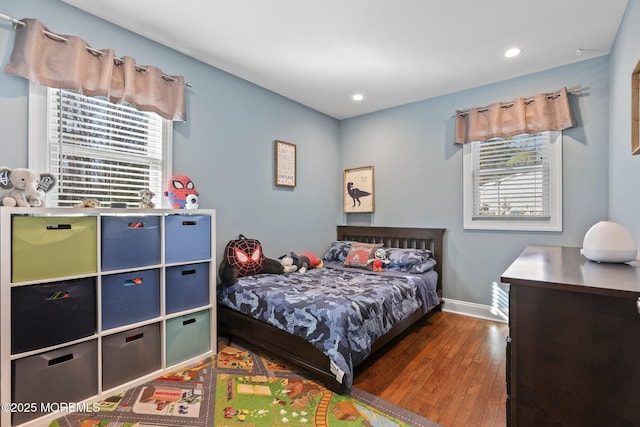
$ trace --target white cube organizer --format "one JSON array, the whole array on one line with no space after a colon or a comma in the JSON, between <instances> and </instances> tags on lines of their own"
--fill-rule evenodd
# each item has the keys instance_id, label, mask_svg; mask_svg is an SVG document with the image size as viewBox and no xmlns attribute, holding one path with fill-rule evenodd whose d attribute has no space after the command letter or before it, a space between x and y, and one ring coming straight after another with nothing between
<instances>
[{"instance_id":1,"label":"white cube organizer","mask_svg":"<svg viewBox=\"0 0 640 427\"><path fill-rule=\"evenodd\" d=\"M106 397L120 386L133 387L155 378L193 359L214 356L216 349L214 306L216 297L215 210L136 209L16 208L3 207L0 213L0 402L25 402L48 403L96 401ZM49 425L60 413L30 412L12 413L0 411L0 426Z\"/></svg>"}]
</instances>

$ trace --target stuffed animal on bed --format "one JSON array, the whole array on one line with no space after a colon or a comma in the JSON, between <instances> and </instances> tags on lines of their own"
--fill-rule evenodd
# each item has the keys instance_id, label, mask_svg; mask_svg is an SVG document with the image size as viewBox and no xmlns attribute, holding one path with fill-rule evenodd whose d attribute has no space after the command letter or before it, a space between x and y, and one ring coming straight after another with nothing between
<instances>
[{"instance_id":1,"label":"stuffed animal on bed","mask_svg":"<svg viewBox=\"0 0 640 427\"><path fill-rule=\"evenodd\" d=\"M225 249L218 271L220 279L222 284L229 285L234 283L241 277L264 273L268 273L279 274L284 272L284 268L280 261L268 258L263 254L261 243L256 239L249 239L240 234L238 239L229 241Z\"/></svg>"},{"instance_id":2,"label":"stuffed animal on bed","mask_svg":"<svg viewBox=\"0 0 640 427\"><path fill-rule=\"evenodd\" d=\"M299 254L309 259L309 268L321 268L324 266L323 261L310 251L304 251Z\"/></svg>"},{"instance_id":3,"label":"stuffed animal on bed","mask_svg":"<svg viewBox=\"0 0 640 427\"><path fill-rule=\"evenodd\" d=\"M289 255L281 255L283 256L279 257L280 262L283 267L283 272L286 273L294 272L298 270L298 266L294 263L294 258Z\"/></svg>"},{"instance_id":4,"label":"stuffed animal on bed","mask_svg":"<svg viewBox=\"0 0 640 427\"><path fill-rule=\"evenodd\" d=\"M285 272L292 272L296 271L300 273L305 273L308 268L310 268L310 261L307 256L299 255L291 251L290 254L279 257L280 261L283 266Z\"/></svg>"},{"instance_id":5,"label":"stuffed animal on bed","mask_svg":"<svg viewBox=\"0 0 640 427\"><path fill-rule=\"evenodd\" d=\"M386 251L382 248L377 248L374 254L374 258L368 260L366 264L372 264L372 271L376 272L380 272L384 271L384 265L390 264L390 260L387 257Z\"/></svg>"}]
</instances>

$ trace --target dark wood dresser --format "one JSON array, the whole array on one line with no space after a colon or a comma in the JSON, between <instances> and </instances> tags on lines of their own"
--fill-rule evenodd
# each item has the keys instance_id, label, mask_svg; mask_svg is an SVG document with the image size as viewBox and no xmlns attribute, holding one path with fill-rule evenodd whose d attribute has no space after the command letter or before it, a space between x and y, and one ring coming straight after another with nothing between
<instances>
[{"instance_id":1,"label":"dark wood dresser","mask_svg":"<svg viewBox=\"0 0 640 427\"><path fill-rule=\"evenodd\" d=\"M582 256L578 247L528 246L502 275L501 281L509 284L509 314L510 336L507 341L507 426L640 426L640 263L612 264L591 262Z\"/></svg>"}]
</instances>

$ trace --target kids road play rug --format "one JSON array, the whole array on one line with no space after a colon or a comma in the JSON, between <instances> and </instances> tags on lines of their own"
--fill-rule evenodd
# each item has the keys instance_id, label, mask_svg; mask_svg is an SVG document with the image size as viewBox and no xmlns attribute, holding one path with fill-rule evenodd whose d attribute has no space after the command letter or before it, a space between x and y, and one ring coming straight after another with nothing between
<instances>
[{"instance_id":1,"label":"kids road play rug","mask_svg":"<svg viewBox=\"0 0 640 427\"><path fill-rule=\"evenodd\" d=\"M98 412L70 413L52 422L49 427L231 427L239 426L248 427L289 426L293 427L338 426L437 426L437 424L353 387L350 397L334 393L305 377L303 373L292 369L279 360L255 353L235 344L230 345L220 342L216 356L184 369L163 376L142 385L109 397L94 407Z\"/></svg>"}]
</instances>

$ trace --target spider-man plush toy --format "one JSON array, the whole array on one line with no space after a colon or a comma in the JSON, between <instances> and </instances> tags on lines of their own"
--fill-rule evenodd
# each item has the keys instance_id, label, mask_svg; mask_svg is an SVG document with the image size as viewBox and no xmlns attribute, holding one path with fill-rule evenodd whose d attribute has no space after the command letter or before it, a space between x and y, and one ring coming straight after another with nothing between
<instances>
[{"instance_id":1,"label":"spider-man plush toy","mask_svg":"<svg viewBox=\"0 0 640 427\"><path fill-rule=\"evenodd\" d=\"M199 196L199 194L196 190L193 181L188 176L182 175L174 175L169 179L167 189L163 194L168 198L172 208L177 209L181 209L185 208L187 197L192 194Z\"/></svg>"},{"instance_id":2,"label":"spider-man plush toy","mask_svg":"<svg viewBox=\"0 0 640 427\"><path fill-rule=\"evenodd\" d=\"M280 274L285 270L279 261L265 257L260 242L255 239L248 239L240 234L238 239L229 241L225 249L221 263L219 267L219 275L222 283L227 285L235 283L239 277L263 273L271 273Z\"/></svg>"}]
</instances>

